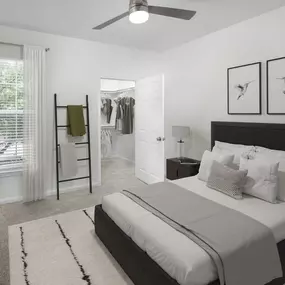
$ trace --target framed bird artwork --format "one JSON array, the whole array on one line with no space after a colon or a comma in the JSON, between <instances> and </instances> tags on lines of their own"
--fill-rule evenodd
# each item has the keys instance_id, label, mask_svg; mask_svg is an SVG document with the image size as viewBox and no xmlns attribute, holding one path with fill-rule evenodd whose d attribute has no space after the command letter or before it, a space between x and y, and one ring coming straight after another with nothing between
<instances>
[{"instance_id":1,"label":"framed bird artwork","mask_svg":"<svg viewBox=\"0 0 285 285\"><path fill-rule=\"evenodd\" d=\"M267 114L274 115L285 115L285 57L278 58L272 59L267 61Z\"/></svg>"},{"instance_id":2,"label":"framed bird artwork","mask_svg":"<svg viewBox=\"0 0 285 285\"><path fill-rule=\"evenodd\" d=\"M227 73L227 78L228 114L233 115L261 115L261 95L262 91L261 80L261 62L257 62L250 64L228 68Z\"/></svg>"}]
</instances>

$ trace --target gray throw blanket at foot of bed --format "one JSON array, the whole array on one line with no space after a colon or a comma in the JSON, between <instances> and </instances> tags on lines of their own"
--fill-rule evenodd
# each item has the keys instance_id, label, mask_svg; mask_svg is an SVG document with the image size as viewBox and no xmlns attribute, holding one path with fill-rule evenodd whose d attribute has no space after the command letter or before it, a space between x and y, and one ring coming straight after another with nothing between
<instances>
[{"instance_id":1,"label":"gray throw blanket at foot of bed","mask_svg":"<svg viewBox=\"0 0 285 285\"><path fill-rule=\"evenodd\" d=\"M226 207L200 196L192 192L171 183L164 182L151 185L146 187L134 189L130 191L124 190L123 194L170 225L175 229L188 237L206 251L215 263L221 284L234 285L261 285L269 282L276 278L282 277L282 270L276 242L271 230L259 222L239 212Z\"/></svg>"}]
</instances>

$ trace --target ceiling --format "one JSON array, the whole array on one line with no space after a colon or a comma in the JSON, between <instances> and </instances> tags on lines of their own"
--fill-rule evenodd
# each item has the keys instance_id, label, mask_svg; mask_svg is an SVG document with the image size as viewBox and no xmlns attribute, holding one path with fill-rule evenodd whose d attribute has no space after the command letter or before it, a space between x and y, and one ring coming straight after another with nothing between
<instances>
[{"instance_id":1,"label":"ceiling","mask_svg":"<svg viewBox=\"0 0 285 285\"><path fill-rule=\"evenodd\" d=\"M185 21L154 15L150 15L150 19L147 23L140 25L131 24L126 18L100 31L91 30L93 27L128 10L128 0L23 0L0 0L0 25L4 25L14 27L60 35L131 47L160 51L169 49L210 33L227 27L231 25L245 20L285 5L285 0L149 0L149 5L157 5L194 10L198 11L196 15L191 21Z\"/></svg>"}]
</instances>

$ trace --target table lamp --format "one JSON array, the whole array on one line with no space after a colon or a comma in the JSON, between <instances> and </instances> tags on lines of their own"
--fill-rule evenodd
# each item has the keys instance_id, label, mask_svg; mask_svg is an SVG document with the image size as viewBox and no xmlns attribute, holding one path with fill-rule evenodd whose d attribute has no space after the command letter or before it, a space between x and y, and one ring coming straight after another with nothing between
<instances>
[{"instance_id":1,"label":"table lamp","mask_svg":"<svg viewBox=\"0 0 285 285\"><path fill-rule=\"evenodd\" d=\"M172 126L172 136L176 138L178 140L177 142L178 144L179 158L182 158L182 149L184 142L183 138L184 139L190 137L190 127L184 126Z\"/></svg>"}]
</instances>

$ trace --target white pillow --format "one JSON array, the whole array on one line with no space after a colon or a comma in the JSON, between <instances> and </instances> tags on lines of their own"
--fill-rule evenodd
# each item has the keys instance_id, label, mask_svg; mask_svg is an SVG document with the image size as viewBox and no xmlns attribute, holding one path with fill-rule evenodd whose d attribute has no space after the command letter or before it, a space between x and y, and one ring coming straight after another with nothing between
<instances>
[{"instance_id":1,"label":"white pillow","mask_svg":"<svg viewBox=\"0 0 285 285\"><path fill-rule=\"evenodd\" d=\"M211 168L214 160L221 163L225 165L229 165L233 161L234 155L230 154L229 156L228 154L214 153L207 150L206 150L203 155L200 166L200 168L198 176L199 179L204 181L207 182L209 177Z\"/></svg>"},{"instance_id":2,"label":"white pillow","mask_svg":"<svg viewBox=\"0 0 285 285\"><path fill-rule=\"evenodd\" d=\"M271 203L277 203L278 185L278 172L279 162L273 162L269 160L265 159L248 159L241 157L240 160L240 170L248 170L248 174L245 185L244 189L244 193L261 199L267 201Z\"/></svg>"},{"instance_id":3,"label":"white pillow","mask_svg":"<svg viewBox=\"0 0 285 285\"><path fill-rule=\"evenodd\" d=\"M228 167L229 167L235 170L239 170L239 158L238 160L238 164L237 161L236 156L237 156L234 152L226 149L221 149L216 146L214 146L214 148L212 150L213 153L217 153L225 155L234 155L234 157L233 162L228 165Z\"/></svg>"},{"instance_id":4,"label":"white pillow","mask_svg":"<svg viewBox=\"0 0 285 285\"><path fill-rule=\"evenodd\" d=\"M279 182L279 187L278 192L277 199L285 202L285 151L274 150L257 146L256 149L256 153L255 157L258 158L262 158L264 157L272 161L276 161L279 162L279 170L278 174Z\"/></svg>"},{"instance_id":5,"label":"white pillow","mask_svg":"<svg viewBox=\"0 0 285 285\"><path fill-rule=\"evenodd\" d=\"M244 154L250 153L254 148L254 146L243 145L239 144L233 144L217 141L215 141L215 145L213 149L213 152L221 152L225 154L234 154L234 157L233 164L238 165L239 165L240 161L240 157Z\"/></svg>"}]
</instances>

